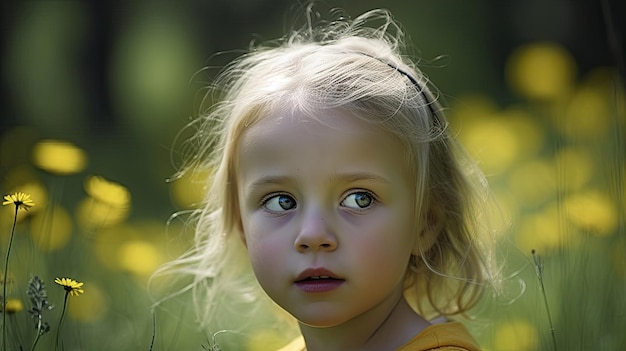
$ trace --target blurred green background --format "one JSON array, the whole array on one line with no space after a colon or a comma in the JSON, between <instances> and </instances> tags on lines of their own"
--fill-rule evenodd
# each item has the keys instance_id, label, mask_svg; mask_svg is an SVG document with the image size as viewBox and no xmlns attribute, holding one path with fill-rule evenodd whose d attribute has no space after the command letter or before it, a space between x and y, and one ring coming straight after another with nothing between
<instances>
[{"instance_id":1,"label":"blurred green background","mask_svg":"<svg viewBox=\"0 0 626 351\"><path fill-rule=\"evenodd\" d=\"M22 300L25 309L10 314L7 324L11 340L29 346L34 333L25 288L32 274L43 278L54 308L47 317L53 328L60 314L64 291L53 283L55 277L69 277L85 283L85 294L70 299L61 337L66 350L148 350L153 336L152 298L146 287L149 276L158 265L179 255L192 241L184 227L184 219L169 217L176 212L191 209L202 193L201 173L169 182L181 160L178 134L198 111L203 89L222 66L255 42L274 39L302 20L299 2L282 0L187 0L181 1L10 1L2 3L2 106L0 124L0 191L3 195L19 191L29 193L37 206L18 218L8 274L8 297ZM622 1L567 0L487 1L438 0L326 1L317 8L323 15L336 6L355 16L371 8L387 7L404 26L422 68L442 92L454 130L488 176L510 225L501 235L508 278L504 295L487 301L471 327L486 350L552 350L553 343L545 305L530 251L535 248L543 261L543 278L559 350L617 350L626 345L626 322L625 141L626 131L623 47L624 6ZM194 330L192 306L184 304L157 317L154 350L199 350L211 346L211 333ZM243 345L226 341L224 349L272 350L286 341L280 331L262 330ZM0 207L0 252L5 258L15 208ZM49 349L55 330L41 338L39 349Z\"/></svg>"}]
</instances>

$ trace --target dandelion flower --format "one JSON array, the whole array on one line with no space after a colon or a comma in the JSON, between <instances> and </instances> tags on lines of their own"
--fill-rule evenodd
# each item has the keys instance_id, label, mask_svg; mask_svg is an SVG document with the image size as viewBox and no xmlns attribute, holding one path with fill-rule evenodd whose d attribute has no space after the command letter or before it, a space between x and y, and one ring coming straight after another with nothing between
<instances>
[{"instance_id":1,"label":"dandelion flower","mask_svg":"<svg viewBox=\"0 0 626 351\"><path fill-rule=\"evenodd\" d=\"M3 205L15 204L15 209L14 218L8 245L6 251L6 257L4 267L5 275L9 270L9 261L12 244L15 231L15 225L17 220L19 208L22 208L26 212L30 207L34 206L34 202L30 199L30 195L22 192L16 192L16 193L4 196L4 200ZM2 335L2 350L6 349L6 341L7 339L6 334L7 330L6 325L6 319L7 313L2 313L2 325L1 329ZM7 283L7 279L2 279L2 296L3 302L1 307L6 309Z\"/></svg>"},{"instance_id":2,"label":"dandelion flower","mask_svg":"<svg viewBox=\"0 0 626 351\"><path fill-rule=\"evenodd\" d=\"M85 292L82 288L82 287L84 283L75 281L75 280L68 278L57 278L56 277L55 282L63 287L65 291L71 295L76 296L80 295L81 294Z\"/></svg>"},{"instance_id":3,"label":"dandelion flower","mask_svg":"<svg viewBox=\"0 0 626 351\"><path fill-rule=\"evenodd\" d=\"M4 201L1 205L7 205L14 204L18 209L20 208L26 211L35 205L29 194L27 194L20 192L16 192L16 193L4 196Z\"/></svg>"},{"instance_id":4,"label":"dandelion flower","mask_svg":"<svg viewBox=\"0 0 626 351\"><path fill-rule=\"evenodd\" d=\"M70 278L56 278L54 282L64 287L65 293L63 307L57 326L56 330L56 334L55 345L59 346L59 340L60 332L65 313L69 295L77 296L85 292L82 288L84 283L76 281Z\"/></svg>"},{"instance_id":5,"label":"dandelion flower","mask_svg":"<svg viewBox=\"0 0 626 351\"><path fill-rule=\"evenodd\" d=\"M23 303L18 299L8 299L6 302L5 311L9 314L13 314L19 312L23 310Z\"/></svg>"}]
</instances>

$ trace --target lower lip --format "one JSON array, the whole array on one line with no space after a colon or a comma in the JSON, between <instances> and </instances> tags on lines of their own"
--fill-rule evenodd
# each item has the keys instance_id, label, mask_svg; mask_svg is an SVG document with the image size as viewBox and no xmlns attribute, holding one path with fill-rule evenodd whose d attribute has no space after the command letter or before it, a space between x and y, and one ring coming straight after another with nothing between
<instances>
[{"instance_id":1,"label":"lower lip","mask_svg":"<svg viewBox=\"0 0 626 351\"><path fill-rule=\"evenodd\" d=\"M307 280L305 281L301 281L295 283L298 288L303 291L307 293L322 293L331 291L336 289L345 282L343 280Z\"/></svg>"}]
</instances>

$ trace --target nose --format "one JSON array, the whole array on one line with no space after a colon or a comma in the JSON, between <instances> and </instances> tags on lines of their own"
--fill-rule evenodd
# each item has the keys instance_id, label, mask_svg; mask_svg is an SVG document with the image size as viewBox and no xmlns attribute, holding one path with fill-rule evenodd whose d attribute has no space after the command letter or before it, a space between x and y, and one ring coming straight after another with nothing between
<instances>
[{"instance_id":1,"label":"nose","mask_svg":"<svg viewBox=\"0 0 626 351\"><path fill-rule=\"evenodd\" d=\"M338 243L337 238L320 211L310 211L304 214L299 233L294 243L295 248L300 252L317 251L323 251L330 252L336 250Z\"/></svg>"}]
</instances>

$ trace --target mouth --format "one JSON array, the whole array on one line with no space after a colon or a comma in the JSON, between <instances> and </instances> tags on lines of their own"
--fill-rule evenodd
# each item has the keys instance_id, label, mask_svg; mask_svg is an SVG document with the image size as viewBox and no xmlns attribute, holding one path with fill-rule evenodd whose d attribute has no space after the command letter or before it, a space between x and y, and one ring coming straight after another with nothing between
<instances>
[{"instance_id":1,"label":"mouth","mask_svg":"<svg viewBox=\"0 0 626 351\"><path fill-rule=\"evenodd\" d=\"M295 282L307 281L328 280L345 280L333 272L325 268L310 268L303 271L296 277Z\"/></svg>"},{"instance_id":2,"label":"mouth","mask_svg":"<svg viewBox=\"0 0 626 351\"><path fill-rule=\"evenodd\" d=\"M328 279L332 279L337 280L337 278L334 278L330 276L311 276L301 280L313 280Z\"/></svg>"},{"instance_id":3,"label":"mouth","mask_svg":"<svg viewBox=\"0 0 626 351\"><path fill-rule=\"evenodd\" d=\"M303 279L298 280L294 281L297 283L304 282L310 281L308 282L325 281L332 280L343 281L343 279L335 278L331 276L311 276Z\"/></svg>"},{"instance_id":4,"label":"mouth","mask_svg":"<svg viewBox=\"0 0 626 351\"><path fill-rule=\"evenodd\" d=\"M299 274L294 283L301 291L308 293L319 293L331 291L341 286L346 280L327 269L321 268L316 269L308 269Z\"/></svg>"}]
</instances>

